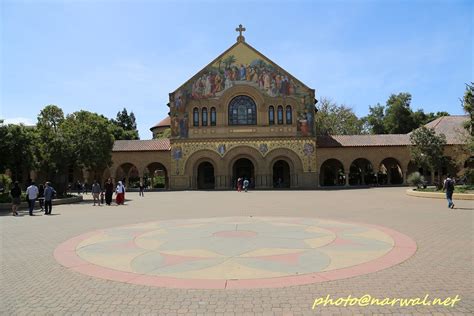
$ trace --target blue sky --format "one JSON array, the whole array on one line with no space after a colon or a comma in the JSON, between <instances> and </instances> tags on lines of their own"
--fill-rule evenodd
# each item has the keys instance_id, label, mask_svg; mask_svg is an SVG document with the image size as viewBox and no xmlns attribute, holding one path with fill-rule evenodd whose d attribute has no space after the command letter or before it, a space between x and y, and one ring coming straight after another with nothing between
<instances>
[{"instance_id":1,"label":"blue sky","mask_svg":"<svg viewBox=\"0 0 474 316\"><path fill-rule=\"evenodd\" d=\"M412 93L412 109L423 108L426 112L446 111L452 114L463 114L460 102L467 82L473 81L473 1L226 1L114 1L110 0L42 1L21 1L1 0L1 117L10 122L20 121L35 122L37 114L47 104L58 104L67 114L83 109L114 117L124 106L135 113L141 139L151 139L149 128L167 115L168 93L173 91L235 42L237 25L241 23L248 29L244 34L248 43L316 91L317 98L326 97L352 107L358 116L367 115L369 105L384 103L391 93L408 92Z\"/></svg>"}]
</instances>

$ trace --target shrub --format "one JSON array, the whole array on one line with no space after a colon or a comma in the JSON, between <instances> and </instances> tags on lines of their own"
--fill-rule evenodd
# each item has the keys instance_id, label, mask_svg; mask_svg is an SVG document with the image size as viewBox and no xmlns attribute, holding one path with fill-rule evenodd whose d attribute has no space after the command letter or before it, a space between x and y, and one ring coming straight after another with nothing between
<instances>
[{"instance_id":1,"label":"shrub","mask_svg":"<svg viewBox=\"0 0 474 316\"><path fill-rule=\"evenodd\" d=\"M12 181L10 177L8 175L4 174L0 174L0 193L9 193L9 192L11 188Z\"/></svg>"},{"instance_id":2,"label":"shrub","mask_svg":"<svg viewBox=\"0 0 474 316\"><path fill-rule=\"evenodd\" d=\"M408 176L407 181L410 185L415 186L416 186L417 188L426 187L426 183L424 177L418 172L413 172Z\"/></svg>"}]
</instances>

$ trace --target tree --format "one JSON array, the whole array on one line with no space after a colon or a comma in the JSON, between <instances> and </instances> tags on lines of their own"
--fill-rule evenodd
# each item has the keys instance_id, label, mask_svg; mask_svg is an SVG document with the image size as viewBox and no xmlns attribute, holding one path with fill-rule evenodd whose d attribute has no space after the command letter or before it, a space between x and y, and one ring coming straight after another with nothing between
<instances>
[{"instance_id":1,"label":"tree","mask_svg":"<svg viewBox=\"0 0 474 316\"><path fill-rule=\"evenodd\" d=\"M79 111L67 116L62 126L65 136L73 149L74 154L73 159L74 164L80 168L84 168L93 173L97 173L102 172L104 168L110 166L112 162L111 155L114 139L110 128L110 124L105 117L86 111Z\"/></svg>"},{"instance_id":2,"label":"tree","mask_svg":"<svg viewBox=\"0 0 474 316\"><path fill-rule=\"evenodd\" d=\"M156 139L169 138L171 137L171 129L169 128L164 129L162 132L156 134L154 138Z\"/></svg>"},{"instance_id":3,"label":"tree","mask_svg":"<svg viewBox=\"0 0 474 316\"><path fill-rule=\"evenodd\" d=\"M410 107L411 99L411 94L407 93L399 93L398 95L392 94L387 101L384 122L386 132L390 134L405 134L410 132L418 127L414 121Z\"/></svg>"},{"instance_id":4,"label":"tree","mask_svg":"<svg viewBox=\"0 0 474 316\"><path fill-rule=\"evenodd\" d=\"M462 101L463 108L465 112L469 117L469 120L466 122L465 127L470 133L471 136L474 136L474 84L472 81L471 84L466 84L466 90L463 98ZM471 141L472 143L472 139L471 137Z\"/></svg>"},{"instance_id":5,"label":"tree","mask_svg":"<svg viewBox=\"0 0 474 316\"><path fill-rule=\"evenodd\" d=\"M2 173L7 169L11 170L13 180L24 181L23 177L25 173L35 168L36 162L34 151L34 147L37 142L35 133L33 127L27 127L22 124L18 125L11 124L5 125L0 125L0 134L1 138L0 147L0 170Z\"/></svg>"},{"instance_id":6,"label":"tree","mask_svg":"<svg viewBox=\"0 0 474 316\"><path fill-rule=\"evenodd\" d=\"M378 104L373 107L369 106L369 113L366 117L362 118L362 119L366 125L366 130L371 134L386 134L384 118L385 120L385 113L384 115L385 108L384 106L377 103Z\"/></svg>"},{"instance_id":7,"label":"tree","mask_svg":"<svg viewBox=\"0 0 474 316\"><path fill-rule=\"evenodd\" d=\"M115 121L113 118L111 121L117 128L113 128L112 132L116 140L120 140L124 139L129 140L134 140L139 139L139 134L137 129L136 120L135 116L133 112L128 113L125 107L121 112L118 112Z\"/></svg>"},{"instance_id":8,"label":"tree","mask_svg":"<svg viewBox=\"0 0 474 316\"><path fill-rule=\"evenodd\" d=\"M446 159L443 154L446 143L446 138L444 134L436 135L435 130L426 128L425 126L422 126L411 133L410 140L413 146L410 147L411 159L420 167L426 168L431 171L432 176L436 170L439 170L446 161ZM437 173L441 175L441 172Z\"/></svg>"},{"instance_id":9,"label":"tree","mask_svg":"<svg viewBox=\"0 0 474 316\"><path fill-rule=\"evenodd\" d=\"M72 164L73 150L69 141L64 135L62 125L65 119L62 109L55 105L48 105L39 113L37 120L37 133L39 141L36 148L36 153L39 163L39 169L46 173L48 179L57 184L60 191L65 184L66 180L63 175L67 173L68 167Z\"/></svg>"},{"instance_id":10,"label":"tree","mask_svg":"<svg viewBox=\"0 0 474 316\"><path fill-rule=\"evenodd\" d=\"M359 120L351 108L344 105L340 105L326 98L322 98L320 101L318 111L315 118L316 135L348 135L361 134L362 132L363 121Z\"/></svg>"}]
</instances>

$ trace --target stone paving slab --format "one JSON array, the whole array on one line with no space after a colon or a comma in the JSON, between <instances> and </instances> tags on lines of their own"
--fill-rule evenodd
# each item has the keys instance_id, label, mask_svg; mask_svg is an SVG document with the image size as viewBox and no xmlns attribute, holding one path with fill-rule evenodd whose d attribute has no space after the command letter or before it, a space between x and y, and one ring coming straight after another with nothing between
<instances>
[{"instance_id":1,"label":"stone paving slab","mask_svg":"<svg viewBox=\"0 0 474 316\"><path fill-rule=\"evenodd\" d=\"M327 191L261 191L245 193L229 192L146 192L143 199L134 193L126 194L130 201L124 206L94 207L87 201L81 204L56 206L53 210L54 216L14 217L4 214L0 218L0 254L1 262L0 285L0 315L116 315L120 314L177 315L181 314L222 315L296 315L383 314L406 315L449 314L470 315L474 313L473 222L474 206L471 201L457 201L455 210L447 209L445 201L406 196L404 188L373 188L371 189ZM395 266L377 272L327 282L278 288L230 289L172 289L110 281L73 272L56 262L53 251L62 243L81 234L101 229L146 222L230 216L307 217L364 223L388 227L412 238L417 244L417 251L411 258ZM453 307L429 306L403 307L372 306L320 307L315 311L311 309L315 299L329 295L334 298L347 297L361 297L366 294L379 298L423 298L427 293L432 298L461 296L461 301Z\"/></svg>"}]
</instances>

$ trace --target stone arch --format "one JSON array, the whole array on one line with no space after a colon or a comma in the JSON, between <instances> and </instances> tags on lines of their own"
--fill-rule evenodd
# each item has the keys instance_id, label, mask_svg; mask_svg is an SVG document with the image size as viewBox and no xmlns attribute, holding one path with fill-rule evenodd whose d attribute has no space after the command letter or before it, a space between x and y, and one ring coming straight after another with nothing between
<instances>
[{"instance_id":1,"label":"stone arch","mask_svg":"<svg viewBox=\"0 0 474 316\"><path fill-rule=\"evenodd\" d=\"M367 185L376 184L376 178L373 166L371 162L366 158L357 158L352 161L348 169L349 173L349 185Z\"/></svg>"},{"instance_id":2,"label":"stone arch","mask_svg":"<svg viewBox=\"0 0 474 316\"><path fill-rule=\"evenodd\" d=\"M274 165L277 161L282 160L289 164L290 177L289 181L290 183L290 187L298 187L300 182L298 175L303 172L303 164L299 156L292 150L284 148L278 148L270 151L265 157L265 161L268 168L266 172L270 177L273 187L274 181Z\"/></svg>"},{"instance_id":3,"label":"stone arch","mask_svg":"<svg viewBox=\"0 0 474 316\"><path fill-rule=\"evenodd\" d=\"M221 187L220 181L225 181L221 179L222 175L222 158L215 152L207 149L203 149L195 152L186 160L184 170L185 170L185 174L189 176L191 180L191 188L198 189L198 173L199 165L204 162L209 162L213 166L214 172L214 181L216 189Z\"/></svg>"},{"instance_id":4,"label":"stone arch","mask_svg":"<svg viewBox=\"0 0 474 316\"><path fill-rule=\"evenodd\" d=\"M261 154L258 150L253 147L242 145L231 148L225 155L224 158L224 163L226 167L227 173L228 183L228 187L234 187L237 180L233 178L234 164L240 159L244 158L249 160L253 164L255 179L249 179L251 182L251 186L260 187L265 185L263 181L265 177L266 169L265 163Z\"/></svg>"},{"instance_id":5,"label":"stone arch","mask_svg":"<svg viewBox=\"0 0 474 316\"><path fill-rule=\"evenodd\" d=\"M320 170L320 186L342 186L346 184L345 176L344 167L343 163L339 160L334 158L326 159L321 165Z\"/></svg>"},{"instance_id":6,"label":"stone arch","mask_svg":"<svg viewBox=\"0 0 474 316\"><path fill-rule=\"evenodd\" d=\"M398 159L391 157L387 157L380 162L377 175L378 184L383 185L392 185L403 184L404 180L404 175L402 165Z\"/></svg>"},{"instance_id":7,"label":"stone arch","mask_svg":"<svg viewBox=\"0 0 474 316\"><path fill-rule=\"evenodd\" d=\"M149 163L143 168L142 179L143 182L146 187L158 188L169 189L169 173L166 167L163 163L156 161Z\"/></svg>"},{"instance_id":8,"label":"stone arch","mask_svg":"<svg viewBox=\"0 0 474 316\"><path fill-rule=\"evenodd\" d=\"M140 178L140 169L134 164L129 162L125 162L117 166L114 171L114 177L116 181L116 182L121 181L125 183L123 184L127 187L134 187L138 185Z\"/></svg>"},{"instance_id":9,"label":"stone arch","mask_svg":"<svg viewBox=\"0 0 474 316\"><path fill-rule=\"evenodd\" d=\"M222 104L223 122L225 122L225 125L228 125L229 118L228 111L228 106L232 99L240 95L248 96L253 99L256 105L256 125L261 125L267 121L267 117L262 114L262 108L265 104L265 100L260 90L256 88L249 85L234 85L234 86L226 90L223 94L220 99L220 103Z\"/></svg>"}]
</instances>

